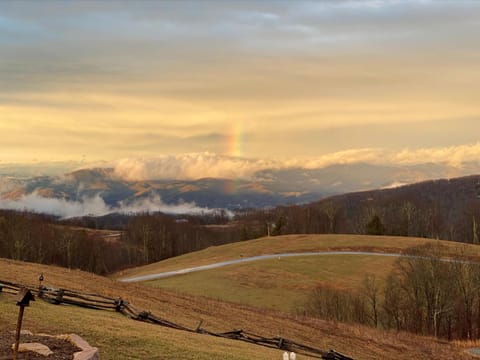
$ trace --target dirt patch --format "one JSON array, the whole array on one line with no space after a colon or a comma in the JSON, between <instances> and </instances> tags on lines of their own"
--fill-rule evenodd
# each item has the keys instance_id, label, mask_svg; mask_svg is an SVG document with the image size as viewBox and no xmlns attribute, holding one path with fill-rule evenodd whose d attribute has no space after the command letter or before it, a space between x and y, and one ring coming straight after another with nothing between
<instances>
[{"instance_id":1,"label":"dirt patch","mask_svg":"<svg viewBox=\"0 0 480 360\"><path fill-rule=\"evenodd\" d=\"M19 353L17 359L22 360L69 360L73 359L73 354L82 350L72 345L72 344L68 341L52 337L35 335L22 335L20 341L22 343L41 343L49 347L53 354L47 357L31 352ZM0 360L9 360L13 359L11 347L15 340L15 336L10 332L0 332Z\"/></svg>"}]
</instances>

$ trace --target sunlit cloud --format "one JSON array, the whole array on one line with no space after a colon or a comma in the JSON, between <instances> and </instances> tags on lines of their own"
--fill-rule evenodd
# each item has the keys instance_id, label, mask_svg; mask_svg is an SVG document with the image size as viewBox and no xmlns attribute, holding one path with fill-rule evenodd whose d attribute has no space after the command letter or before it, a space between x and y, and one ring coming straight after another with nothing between
<instances>
[{"instance_id":1,"label":"sunlit cloud","mask_svg":"<svg viewBox=\"0 0 480 360\"><path fill-rule=\"evenodd\" d=\"M208 153L197 153L170 155L144 159L140 158L130 158L118 160L114 164L114 170L116 175L122 178L129 180L160 179L195 179L211 177L214 178L247 178L257 171L267 168L274 168L279 167L280 162L272 160L251 159L220 155Z\"/></svg>"},{"instance_id":2,"label":"sunlit cloud","mask_svg":"<svg viewBox=\"0 0 480 360\"><path fill-rule=\"evenodd\" d=\"M476 143L474 144L437 148L428 148L412 150L407 149L390 156L391 162L398 164L405 164L434 163L445 163L455 167L460 167L467 162L475 162L480 164L480 143Z\"/></svg>"},{"instance_id":3,"label":"sunlit cloud","mask_svg":"<svg viewBox=\"0 0 480 360\"><path fill-rule=\"evenodd\" d=\"M433 163L459 168L468 163L475 163L480 165L480 143L474 143L460 146L413 149L406 149L396 152L387 149L375 148L353 149L331 153L319 157L254 159L220 155L212 153L195 153L159 156L154 158L125 158L112 163L115 175L126 180L178 179L189 180L209 177L234 179L239 178L250 179L259 171L269 169L287 169L291 168L318 169L330 166L360 163L395 166L403 166Z\"/></svg>"}]
</instances>

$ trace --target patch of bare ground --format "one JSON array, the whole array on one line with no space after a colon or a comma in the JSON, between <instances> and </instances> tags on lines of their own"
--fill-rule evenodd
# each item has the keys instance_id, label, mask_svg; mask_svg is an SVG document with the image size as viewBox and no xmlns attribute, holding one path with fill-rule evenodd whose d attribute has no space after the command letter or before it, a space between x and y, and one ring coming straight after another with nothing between
<instances>
[{"instance_id":1,"label":"patch of bare ground","mask_svg":"<svg viewBox=\"0 0 480 360\"><path fill-rule=\"evenodd\" d=\"M191 296L135 284L121 283L114 280L84 272L56 267L0 259L0 280L31 284L35 284L39 273L44 273L46 285L102 294L126 299L140 309L151 310L155 315L194 329L202 319L204 328L216 332L240 329L266 336L279 336L325 350L334 349L358 359L470 359L461 345L410 334L389 332L358 326L339 324L306 317L293 316L274 311ZM151 353L146 352L146 342L151 347L160 342L163 350L170 349L175 358L203 358L198 355L187 357L188 342L195 342L200 351L215 351L217 356L211 358L244 359L234 351L248 351L260 358L271 358L271 350L227 340L208 339L206 335L191 335L171 329L157 329L164 337L152 336L157 326L137 322L124 318L120 314L75 308L70 306L55 306L37 301L26 312L26 321L29 329L35 332L46 331L53 333L77 332L93 345L99 347L103 359L117 359L121 352L128 358L132 352L140 359L152 358ZM15 315L8 312L15 308L12 297L0 292L0 310L9 309L9 311L0 311L0 331L10 331L15 322ZM178 349L184 352L179 356Z\"/></svg>"},{"instance_id":2,"label":"patch of bare ground","mask_svg":"<svg viewBox=\"0 0 480 360\"><path fill-rule=\"evenodd\" d=\"M40 343L48 347L54 354L48 356L48 360L69 360L73 359L73 354L81 350L74 346L68 341L52 337L33 335L22 335L20 341L22 343ZM12 359L12 345L15 341L15 335L10 331L0 331L0 360ZM17 357L18 360L45 360L46 356L32 352L26 352L24 353L19 353Z\"/></svg>"}]
</instances>

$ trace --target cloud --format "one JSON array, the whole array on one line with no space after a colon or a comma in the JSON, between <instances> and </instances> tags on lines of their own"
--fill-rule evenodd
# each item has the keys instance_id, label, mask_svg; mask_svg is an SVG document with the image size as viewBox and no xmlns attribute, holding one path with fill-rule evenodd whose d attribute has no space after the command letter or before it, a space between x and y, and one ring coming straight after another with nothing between
<instances>
[{"instance_id":1,"label":"cloud","mask_svg":"<svg viewBox=\"0 0 480 360\"><path fill-rule=\"evenodd\" d=\"M35 193L22 196L19 200L0 200L0 208L12 210L24 210L50 214L67 218L72 217L90 215L104 215L112 212L99 195L89 198L83 198L82 201L69 201L65 199L42 197Z\"/></svg>"},{"instance_id":2,"label":"cloud","mask_svg":"<svg viewBox=\"0 0 480 360\"><path fill-rule=\"evenodd\" d=\"M166 155L153 158L128 158L119 160L115 162L114 167L115 174L120 177L127 180L166 179L196 179L209 177L218 178L247 178L257 171L267 168L274 168L280 166L279 161L271 160L251 159L220 155L208 152L203 153L193 153L173 155Z\"/></svg>"},{"instance_id":3,"label":"cloud","mask_svg":"<svg viewBox=\"0 0 480 360\"><path fill-rule=\"evenodd\" d=\"M124 158L113 163L115 175L128 181L164 179L193 180L207 177L237 179L250 179L259 171L269 169L283 169L294 168L317 169L333 165L344 164L365 163L396 166L413 165L429 163L438 163L460 168L466 163L480 161L480 143L475 143L456 146L410 149L406 148L399 151L393 151L380 148L369 148L353 149L331 153L319 157L295 158L256 159L226 156L208 152L171 155L167 155L151 158Z\"/></svg>"},{"instance_id":4,"label":"cloud","mask_svg":"<svg viewBox=\"0 0 480 360\"><path fill-rule=\"evenodd\" d=\"M430 162L431 163L446 163L455 167L460 167L467 162L480 162L480 144L478 141L477 143L464 145L445 147L440 147L417 149L413 150L405 149L396 154L392 154L390 157L390 162L398 164L414 164Z\"/></svg>"},{"instance_id":5,"label":"cloud","mask_svg":"<svg viewBox=\"0 0 480 360\"><path fill-rule=\"evenodd\" d=\"M118 213L129 214L145 212L161 212L169 214L211 214L220 210L216 209L211 209L198 207L193 203L165 204L158 195L147 198L139 199L129 203L124 202L120 202L119 206L108 206L98 193L93 197L85 197L78 201L71 201L59 198L48 198L40 196L36 193L32 193L24 196L17 200L0 200L0 208L3 209L23 211L24 210L49 214L66 218L86 216L101 216L113 213Z\"/></svg>"},{"instance_id":6,"label":"cloud","mask_svg":"<svg viewBox=\"0 0 480 360\"><path fill-rule=\"evenodd\" d=\"M355 137L356 129L331 137L331 125L351 126L404 124L443 118L449 118L450 124L440 134L437 128L427 134L430 143L445 144L439 136L449 136L458 144L459 135L451 136L451 131L465 126L462 117L478 118L478 96L480 88L478 65L479 1L372 1L304 1L288 2L268 1L246 2L236 1L37 2L0 2L0 133L10 134L2 139L0 151L5 161L28 161L32 154L43 160L80 159L82 153L90 160L132 156L149 156L160 153L212 151L222 152L223 138L207 134L221 134L234 123L244 121L247 133L244 154L276 156L280 153L315 155L337 150L352 137L358 141L348 147L392 146L389 141L414 148L423 143L414 135L400 136L385 129ZM294 136L297 131L317 137L315 147L307 141L308 135ZM222 159L222 173L228 167Z\"/></svg>"},{"instance_id":7,"label":"cloud","mask_svg":"<svg viewBox=\"0 0 480 360\"><path fill-rule=\"evenodd\" d=\"M313 158L303 163L305 168L319 168L336 164L346 164L364 162L375 164L398 166L407 165L415 165L428 163L445 164L454 167L461 167L466 163L480 161L480 142L477 143L446 147L437 147L413 149L406 148L396 152L384 149L355 149L337 152L316 158Z\"/></svg>"},{"instance_id":8,"label":"cloud","mask_svg":"<svg viewBox=\"0 0 480 360\"><path fill-rule=\"evenodd\" d=\"M340 164L349 164L363 162L374 163L378 163L380 159L383 159L385 151L381 149L375 149L366 148L362 149L355 149L340 151L302 161L296 160L291 161L291 165L295 167L302 167L309 169L323 168L328 166Z\"/></svg>"},{"instance_id":9,"label":"cloud","mask_svg":"<svg viewBox=\"0 0 480 360\"><path fill-rule=\"evenodd\" d=\"M211 214L219 211L219 209L212 209L199 207L193 202L180 202L176 204L164 204L159 195L155 195L150 197L136 200L130 203L120 202L120 206L111 208L112 212L128 213L151 212L161 212L169 214L194 214L198 215L203 214ZM231 216L233 216L232 212L226 211Z\"/></svg>"},{"instance_id":10,"label":"cloud","mask_svg":"<svg viewBox=\"0 0 480 360\"><path fill-rule=\"evenodd\" d=\"M337 164L347 164L363 162L377 163L379 159L383 159L385 151L380 149L355 149L337 152L314 158L292 158L256 159L228 156L207 152L159 156L154 158L127 158L119 160L114 163L114 174L128 181L163 179L194 180L207 177L237 179L250 179L256 172L267 169L277 169L296 168L315 169Z\"/></svg>"}]
</instances>

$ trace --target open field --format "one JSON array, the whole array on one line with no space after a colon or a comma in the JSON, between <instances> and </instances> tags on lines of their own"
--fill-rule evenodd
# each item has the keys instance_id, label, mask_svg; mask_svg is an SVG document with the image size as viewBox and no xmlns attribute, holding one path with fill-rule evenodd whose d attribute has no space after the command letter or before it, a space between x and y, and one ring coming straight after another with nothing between
<instances>
[{"instance_id":1,"label":"open field","mask_svg":"<svg viewBox=\"0 0 480 360\"><path fill-rule=\"evenodd\" d=\"M229 260L268 254L275 254L295 252L332 251L351 250L381 252L402 252L411 247L429 244L442 244L453 254L457 253L460 246L467 256L480 260L480 247L469 244L461 244L457 242L453 242L420 238L381 236L321 234L323 235L291 235L263 238L208 248L144 266L125 270L115 274L115 278L131 277L175 270L204 265Z\"/></svg>"},{"instance_id":2,"label":"open field","mask_svg":"<svg viewBox=\"0 0 480 360\"><path fill-rule=\"evenodd\" d=\"M350 289L356 289L360 287L365 274L375 274L381 285L398 258L361 255L322 255L257 261L250 263L226 266L226 267L181 275L145 282L146 285L179 291L183 293L205 296L211 298L294 313L302 313L303 306L310 292L318 285L325 284L339 288Z\"/></svg>"},{"instance_id":3,"label":"open field","mask_svg":"<svg viewBox=\"0 0 480 360\"><path fill-rule=\"evenodd\" d=\"M269 259L242 263L214 269L183 274L144 282L145 285L177 291L183 293L287 312L293 314L302 314L305 304L313 289L319 285L326 285L338 288L356 290L361 288L366 274L375 275L379 285L381 294L387 277L398 258L369 255L333 255L327 255ZM412 238L341 235L293 235L290 236L271 237L214 247L181 256L139 268L126 271L130 276L142 275L156 270L167 271L201 265L205 265L209 261L222 261L272 253L346 250L402 253L407 248L428 244L441 244L445 246L445 257L462 252L473 258L480 256L480 247L444 241Z\"/></svg>"},{"instance_id":4,"label":"open field","mask_svg":"<svg viewBox=\"0 0 480 360\"><path fill-rule=\"evenodd\" d=\"M281 313L175 293L134 284L119 283L113 280L79 271L0 259L0 279L31 284L35 284L39 273L44 272L46 285L104 294L115 297L120 296L141 309L146 309L161 317L189 327L196 327L199 321L204 320L202 327L214 331L226 331L238 328L268 336L280 336L326 350L331 348L350 355L357 359L432 359L470 359L463 352L462 343L451 344L430 338L414 336L410 334L379 331L365 327L336 324L309 318L292 316ZM281 351L259 347L240 342L187 333L130 320L117 313L83 309L69 306L57 306L44 303L39 300L26 309L24 328L37 332L62 333L77 332L94 346L99 346L103 359L272 359L281 358ZM0 293L0 331L14 329L16 321L17 309L12 296Z\"/></svg>"}]
</instances>

